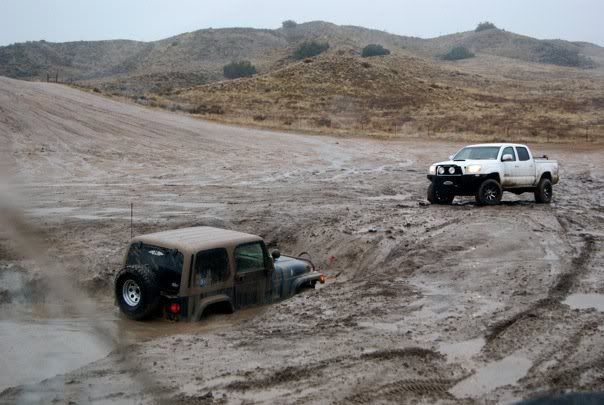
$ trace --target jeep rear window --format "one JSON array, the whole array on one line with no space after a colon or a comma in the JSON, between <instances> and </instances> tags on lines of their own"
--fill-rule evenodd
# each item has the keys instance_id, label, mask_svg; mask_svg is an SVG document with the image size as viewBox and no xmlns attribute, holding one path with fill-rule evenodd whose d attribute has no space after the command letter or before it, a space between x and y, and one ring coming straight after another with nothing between
<instances>
[{"instance_id":1,"label":"jeep rear window","mask_svg":"<svg viewBox=\"0 0 604 405\"><path fill-rule=\"evenodd\" d=\"M496 160L499 153L500 147L496 146L488 146L484 147L465 147L455 155L453 160L457 161L468 160Z\"/></svg>"},{"instance_id":2,"label":"jeep rear window","mask_svg":"<svg viewBox=\"0 0 604 405\"><path fill-rule=\"evenodd\" d=\"M149 245L140 242L132 244L128 253L127 261L126 265L143 265L147 266L152 270L166 271L182 273L183 261L183 255L175 249L170 249Z\"/></svg>"}]
</instances>

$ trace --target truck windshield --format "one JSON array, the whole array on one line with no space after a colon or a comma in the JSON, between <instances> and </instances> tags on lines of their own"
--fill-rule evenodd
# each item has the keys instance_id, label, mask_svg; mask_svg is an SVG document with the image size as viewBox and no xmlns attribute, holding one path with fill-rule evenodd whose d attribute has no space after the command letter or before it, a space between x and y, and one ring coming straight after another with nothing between
<instances>
[{"instance_id":1,"label":"truck windshield","mask_svg":"<svg viewBox=\"0 0 604 405\"><path fill-rule=\"evenodd\" d=\"M167 249L141 243L133 243L128 253L127 265L147 265L151 270L158 271L166 271L180 273L182 272L183 262L183 254L174 249Z\"/></svg>"},{"instance_id":2,"label":"truck windshield","mask_svg":"<svg viewBox=\"0 0 604 405\"><path fill-rule=\"evenodd\" d=\"M454 161L475 160L496 160L500 149L500 147L496 146L487 146L483 147L465 147L455 155L453 159Z\"/></svg>"}]
</instances>

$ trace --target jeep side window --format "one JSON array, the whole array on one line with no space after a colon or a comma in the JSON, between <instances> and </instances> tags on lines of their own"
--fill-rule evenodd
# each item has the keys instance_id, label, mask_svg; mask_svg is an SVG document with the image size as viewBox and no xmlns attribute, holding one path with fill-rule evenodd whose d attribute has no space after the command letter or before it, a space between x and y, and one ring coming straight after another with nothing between
<instances>
[{"instance_id":1,"label":"jeep side window","mask_svg":"<svg viewBox=\"0 0 604 405\"><path fill-rule=\"evenodd\" d=\"M226 249L220 248L222 249L215 249L198 252L195 259L195 286L202 287L224 281L229 277L228 257Z\"/></svg>"},{"instance_id":2,"label":"jeep side window","mask_svg":"<svg viewBox=\"0 0 604 405\"><path fill-rule=\"evenodd\" d=\"M528 150L524 147L517 147L516 149L518 153L519 160L522 161L526 161L530 160L530 158Z\"/></svg>"},{"instance_id":3,"label":"jeep side window","mask_svg":"<svg viewBox=\"0 0 604 405\"><path fill-rule=\"evenodd\" d=\"M516 156L513 147L505 147L502 154L502 159L504 155L509 154L511 155L513 159L511 160L516 161Z\"/></svg>"},{"instance_id":4,"label":"jeep side window","mask_svg":"<svg viewBox=\"0 0 604 405\"><path fill-rule=\"evenodd\" d=\"M255 242L238 246L235 250L235 257L237 270L237 273L242 273L261 270L265 269L265 256L263 247L261 242Z\"/></svg>"}]
</instances>

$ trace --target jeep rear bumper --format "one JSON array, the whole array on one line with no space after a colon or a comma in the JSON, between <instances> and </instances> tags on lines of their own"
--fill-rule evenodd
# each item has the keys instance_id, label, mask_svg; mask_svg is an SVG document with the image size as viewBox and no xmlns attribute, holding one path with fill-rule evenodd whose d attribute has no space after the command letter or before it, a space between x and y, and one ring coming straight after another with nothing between
<instances>
[{"instance_id":1,"label":"jeep rear bumper","mask_svg":"<svg viewBox=\"0 0 604 405\"><path fill-rule=\"evenodd\" d=\"M453 195L475 195L482 182L488 177L486 174L465 174L463 175L428 175L427 178L432 182L434 187L440 191Z\"/></svg>"}]
</instances>

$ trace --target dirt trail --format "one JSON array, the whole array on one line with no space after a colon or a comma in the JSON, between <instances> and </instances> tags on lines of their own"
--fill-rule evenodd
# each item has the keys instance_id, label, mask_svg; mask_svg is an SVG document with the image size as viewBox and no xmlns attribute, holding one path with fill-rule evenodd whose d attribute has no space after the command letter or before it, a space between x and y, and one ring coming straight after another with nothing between
<instances>
[{"instance_id":1,"label":"dirt trail","mask_svg":"<svg viewBox=\"0 0 604 405\"><path fill-rule=\"evenodd\" d=\"M26 373L33 366L13 355L12 362L26 377L10 380L6 371L0 372L0 387L24 383L0 393L0 402L133 402L276 402L325 403L507 401L558 390L604 390L604 313L595 309L572 309L565 301L576 293L604 295L604 182L601 175L604 154L588 145L532 147L561 161L563 182L555 188L555 202L548 206L534 204L532 195L505 195L502 206L478 208L467 198L450 207L424 206L427 165L456 151L458 144L413 139L388 141L309 136L222 126L179 115L121 103L59 85L21 82L0 77L0 141L3 203L16 208L44 244L46 264L18 252L15 236L3 228L0 232L0 303L3 325L45 324L49 335L68 337L67 330L89 332L76 303L47 289L50 276L89 293L94 301L98 318L89 319L94 335L108 333L110 346L98 355L103 358L70 372L91 359L55 371L63 375ZM275 305L230 316L214 316L197 324L177 325L159 321L141 325L120 319L112 305L110 285L129 237L130 203L134 203L134 233L201 224L228 227L261 235L284 252L310 251L320 268L329 275L341 274L323 287ZM45 342L28 339L33 348L43 351ZM20 344L13 333L4 346Z\"/></svg>"}]
</instances>

